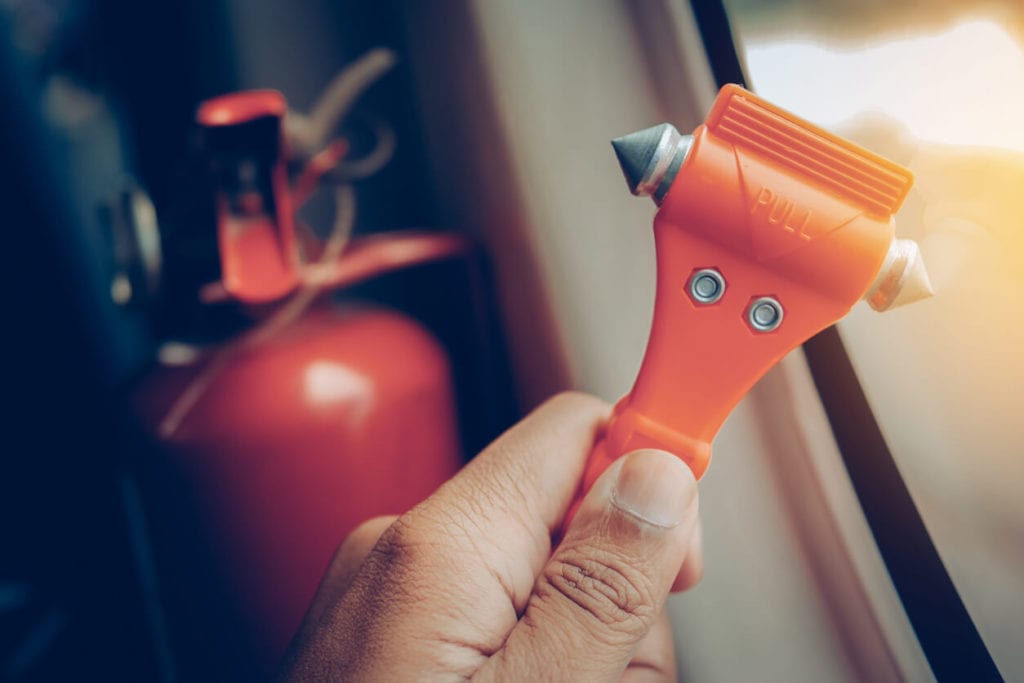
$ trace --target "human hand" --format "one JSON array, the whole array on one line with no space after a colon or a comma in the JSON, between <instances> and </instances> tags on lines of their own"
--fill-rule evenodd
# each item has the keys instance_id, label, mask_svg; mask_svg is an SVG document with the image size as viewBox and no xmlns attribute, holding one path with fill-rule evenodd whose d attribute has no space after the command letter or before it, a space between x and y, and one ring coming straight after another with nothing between
<instances>
[{"instance_id":1,"label":"human hand","mask_svg":"<svg viewBox=\"0 0 1024 683\"><path fill-rule=\"evenodd\" d=\"M339 548L287 657L282 676L285 680L403 680L424 678L500 680L676 680L671 630L663 608L670 589L682 590L698 582L702 570L696 481L686 464L662 451L638 451L618 460L596 483L552 555L551 534L558 529L577 488L588 453L610 410L608 405L584 394L565 394L552 399L498 439L436 493L402 517L378 518L359 527Z\"/></svg>"}]
</instances>

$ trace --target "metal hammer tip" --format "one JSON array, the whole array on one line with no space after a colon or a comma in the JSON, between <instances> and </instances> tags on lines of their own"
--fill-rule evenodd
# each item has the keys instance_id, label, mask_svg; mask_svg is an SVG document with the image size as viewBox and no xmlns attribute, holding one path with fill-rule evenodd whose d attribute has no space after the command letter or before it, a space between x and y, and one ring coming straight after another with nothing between
<instances>
[{"instance_id":1,"label":"metal hammer tip","mask_svg":"<svg viewBox=\"0 0 1024 683\"><path fill-rule=\"evenodd\" d=\"M682 136L672 124L664 123L614 139L611 143L631 193L638 196L651 196L659 205L670 187L680 166L685 159L693 139L690 135Z\"/></svg>"},{"instance_id":2,"label":"metal hammer tip","mask_svg":"<svg viewBox=\"0 0 1024 683\"><path fill-rule=\"evenodd\" d=\"M917 243L912 240L902 239L893 239L880 271L864 297L871 307L878 311L885 311L934 296L934 292Z\"/></svg>"}]
</instances>

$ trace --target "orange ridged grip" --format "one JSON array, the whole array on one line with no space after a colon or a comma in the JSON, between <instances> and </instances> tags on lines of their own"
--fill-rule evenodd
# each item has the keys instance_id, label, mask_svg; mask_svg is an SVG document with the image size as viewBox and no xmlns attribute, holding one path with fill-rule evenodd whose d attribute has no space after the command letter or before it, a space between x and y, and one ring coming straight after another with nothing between
<instances>
[{"instance_id":1,"label":"orange ridged grip","mask_svg":"<svg viewBox=\"0 0 1024 683\"><path fill-rule=\"evenodd\" d=\"M712 440L729 413L755 382L785 354L840 318L863 296L880 269L893 237L892 219L913 183L910 171L812 125L732 84L722 88L704 124L695 130L693 143L654 219L657 258L657 288L653 324L643 363L632 390L618 402L603 436L595 443L578 496L565 520L567 526L584 494L607 467L623 454L641 448L659 448L680 456L700 479L709 465ZM703 269L716 269L725 280L724 296L713 304L698 303L687 290L691 275ZM782 323L771 332L756 331L748 322L748 307L761 297L772 297L783 305Z\"/></svg>"}]
</instances>

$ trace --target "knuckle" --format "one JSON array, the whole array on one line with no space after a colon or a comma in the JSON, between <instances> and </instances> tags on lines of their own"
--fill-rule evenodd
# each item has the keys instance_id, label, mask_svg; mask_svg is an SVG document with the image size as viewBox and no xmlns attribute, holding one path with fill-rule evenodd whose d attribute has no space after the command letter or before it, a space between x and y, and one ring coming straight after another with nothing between
<instances>
[{"instance_id":1,"label":"knuckle","mask_svg":"<svg viewBox=\"0 0 1024 683\"><path fill-rule=\"evenodd\" d=\"M633 567L626 559L608 551L598 551L592 548L582 553L582 549L565 551L545 569L542 583L544 588L537 597L561 600L590 618L593 625L600 627L598 633L610 634L616 638L634 639L641 637L647 630L656 613L652 584L643 572Z\"/></svg>"},{"instance_id":2,"label":"knuckle","mask_svg":"<svg viewBox=\"0 0 1024 683\"><path fill-rule=\"evenodd\" d=\"M370 552L375 561L386 567L395 568L414 566L422 554L422 550L427 540L424 535L406 514L394 520L380 536Z\"/></svg>"},{"instance_id":3,"label":"knuckle","mask_svg":"<svg viewBox=\"0 0 1024 683\"><path fill-rule=\"evenodd\" d=\"M327 576L337 576L362 563L375 545L381 535L395 520L395 516L373 518L362 523L358 526L339 544L332 557Z\"/></svg>"},{"instance_id":4,"label":"knuckle","mask_svg":"<svg viewBox=\"0 0 1024 683\"><path fill-rule=\"evenodd\" d=\"M371 548L378 540L384 531L396 521L397 517L393 516L380 516L364 521L359 525L348 535L339 548L338 555L352 547L359 548Z\"/></svg>"}]
</instances>

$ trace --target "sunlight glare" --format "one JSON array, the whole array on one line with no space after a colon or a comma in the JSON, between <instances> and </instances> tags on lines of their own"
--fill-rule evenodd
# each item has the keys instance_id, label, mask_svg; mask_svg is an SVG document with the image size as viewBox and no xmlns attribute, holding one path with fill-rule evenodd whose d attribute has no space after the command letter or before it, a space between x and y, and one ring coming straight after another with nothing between
<instances>
[{"instance_id":1,"label":"sunlight glare","mask_svg":"<svg viewBox=\"0 0 1024 683\"><path fill-rule=\"evenodd\" d=\"M866 111L879 111L901 122L917 139L943 143L995 147L1024 151L1024 51L1002 27L990 20L970 20L944 32L880 41L855 49L837 49L807 40L777 39L750 42L745 45L750 77L759 94L829 129L842 128L853 116Z\"/></svg>"}]
</instances>

